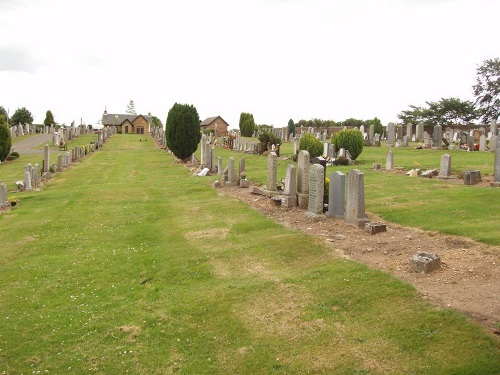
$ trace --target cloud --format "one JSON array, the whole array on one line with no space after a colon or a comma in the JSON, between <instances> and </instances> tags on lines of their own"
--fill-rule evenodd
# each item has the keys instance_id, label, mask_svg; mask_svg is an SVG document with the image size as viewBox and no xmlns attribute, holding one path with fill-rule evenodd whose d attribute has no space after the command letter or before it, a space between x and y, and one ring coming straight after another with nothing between
<instances>
[{"instance_id":1,"label":"cloud","mask_svg":"<svg viewBox=\"0 0 500 375\"><path fill-rule=\"evenodd\" d=\"M40 66L45 64L41 60L36 57L28 50L22 47L18 46L0 46L0 71L12 71L34 73Z\"/></svg>"}]
</instances>

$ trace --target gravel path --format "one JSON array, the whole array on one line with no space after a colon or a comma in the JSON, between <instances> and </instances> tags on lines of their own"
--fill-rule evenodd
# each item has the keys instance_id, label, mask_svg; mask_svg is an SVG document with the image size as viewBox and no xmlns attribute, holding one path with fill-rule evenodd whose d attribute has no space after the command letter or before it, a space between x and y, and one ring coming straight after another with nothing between
<instances>
[{"instance_id":1,"label":"gravel path","mask_svg":"<svg viewBox=\"0 0 500 375\"><path fill-rule=\"evenodd\" d=\"M41 145L39 144L45 144L52 141L52 134L40 134L35 136L27 138L27 139L15 144L13 147L13 151L17 152L20 154L43 154L44 150L35 150L31 148Z\"/></svg>"}]
</instances>

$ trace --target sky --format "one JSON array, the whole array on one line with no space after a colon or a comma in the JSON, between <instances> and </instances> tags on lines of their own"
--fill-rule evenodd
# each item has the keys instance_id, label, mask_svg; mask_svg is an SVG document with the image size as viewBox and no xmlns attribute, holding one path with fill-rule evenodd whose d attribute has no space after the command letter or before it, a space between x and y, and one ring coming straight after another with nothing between
<instances>
[{"instance_id":1,"label":"sky","mask_svg":"<svg viewBox=\"0 0 500 375\"><path fill-rule=\"evenodd\" d=\"M0 103L11 115L19 108L25 107L32 113L35 123L43 123L47 110L51 111L57 123L69 125L72 121L96 126L105 108L110 113L125 113L128 102L133 100L138 114L152 114L165 123L169 110L176 102L195 106L201 119L219 115L233 128L237 128L241 112L252 113L256 123L283 127L291 120L316 119L342 121L350 117L365 120L377 117L385 124L398 121L397 115L411 105L423 106L427 102L452 97L474 101L472 90L476 77L476 69L486 59L500 57L500 0L143 0L139 1L119 0L0 0Z\"/></svg>"}]
</instances>

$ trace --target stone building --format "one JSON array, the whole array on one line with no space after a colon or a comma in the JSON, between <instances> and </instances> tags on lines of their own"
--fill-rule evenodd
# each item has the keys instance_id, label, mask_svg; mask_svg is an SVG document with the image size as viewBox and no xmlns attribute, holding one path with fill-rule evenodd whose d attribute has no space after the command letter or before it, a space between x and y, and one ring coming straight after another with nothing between
<instances>
[{"instance_id":1,"label":"stone building","mask_svg":"<svg viewBox=\"0 0 500 375\"><path fill-rule=\"evenodd\" d=\"M152 119L151 112L146 116L139 114L140 115L134 114L108 114L106 109L103 114L102 120L102 124L104 127L108 127L115 126L117 133L130 134L149 134Z\"/></svg>"},{"instance_id":2,"label":"stone building","mask_svg":"<svg viewBox=\"0 0 500 375\"><path fill-rule=\"evenodd\" d=\"M200 127L202 131L210 129L213 129L217 136L222 136L227 135L229 126L227 122L219 116L215 116L217 117L210 117L206 119L200 123Z\"/></svg>"}]
</instances>

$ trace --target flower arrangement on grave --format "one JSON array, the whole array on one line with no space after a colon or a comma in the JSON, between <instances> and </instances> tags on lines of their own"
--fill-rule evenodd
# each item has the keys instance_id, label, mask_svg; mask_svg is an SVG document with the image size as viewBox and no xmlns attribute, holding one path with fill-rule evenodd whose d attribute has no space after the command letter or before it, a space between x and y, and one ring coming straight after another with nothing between
<instances>
[{"instance_id":1,"label":"flower arrangement on grave","mask_svg":"<svg viewBox=\"0 0 500 375\"><path fill-rule=\"evenodd\" d=\"M283 178L281 178L277 185L277 190L280 191L284 191L285 189L285 182Z\"/></svg>"},{"instance_id":2,"label":"flower arrangement on grave","mask_svg":"<svg viewBox=\"0 0 500 375\"><path fill-rule=\"evenodd\" d=\"M8 200L11 205L12 206L13 206L17 205L18 201L16 197L15 196L11 196L13 197L8 198Z\"/></svg>"},{"instance_id":3,"label":"flower arrangement on grave","mask_svg":"<svg viewBox=\"0 0 500 375\"><path fill-rule=\"evenodd\" d=\"M240 179L245 180L246 180L247 176L245 171L242 171L240 174Z\"/></svg>"}]
</instances>

